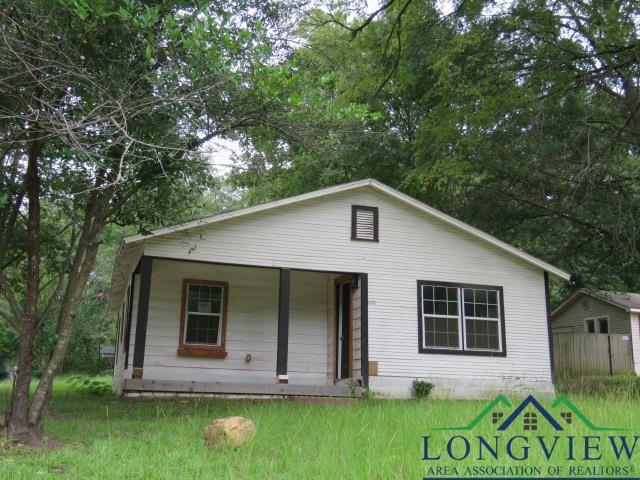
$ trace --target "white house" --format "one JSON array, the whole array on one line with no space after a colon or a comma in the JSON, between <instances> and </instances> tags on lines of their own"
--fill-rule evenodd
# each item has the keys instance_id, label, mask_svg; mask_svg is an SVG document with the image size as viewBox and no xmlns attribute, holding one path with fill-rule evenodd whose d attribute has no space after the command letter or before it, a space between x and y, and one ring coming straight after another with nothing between
<instances>
[{"instance_id":1,"label":"white house","mask_svg":"<svg viewBox=\"0 0 640 480\"><path fill-rule=\"evenodd\" d=\"M499 392L553 392L548 293L549 278L570 279L567 273L441 212L374 180L363 180L157 230L149 235L137 235L124 238L113 269L111 306L120 314L113 389L123 393L154 392L341 396L359 394L363 386L380 395L407 396L413 379L434 383L434 396L479 397Z\"/></svg>"}]
</instances>

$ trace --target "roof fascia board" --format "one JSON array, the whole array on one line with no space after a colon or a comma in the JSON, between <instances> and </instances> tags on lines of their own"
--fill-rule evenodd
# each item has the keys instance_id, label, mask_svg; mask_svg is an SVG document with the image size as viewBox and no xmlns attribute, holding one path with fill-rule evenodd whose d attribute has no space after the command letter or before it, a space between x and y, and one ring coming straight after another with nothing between
<instances>
[{"instance_id":1,"label":"roof fascia board","mask_svg":"<svg viewBox=\"0 0 640 480\"><path fill-rule=\"evenodd\" d=\"M201 226L207 225L229 219L264 211L302 201L320 197L364 186L371 185L371 179L366 179L310 192L254 206L239 209L172 226L165 227L154 230L148 235L139 234L126 237L123 238L123 243L131 243L150 238Z\"/></svg>"},{"instance_id":2,"label":"roof fascia board","mask_svg":"<svg viewBox=\"0 0 640 480\"><path fill-rule=\"evenodd\" d=\"M375 188L412 206L442 221L469 233L525 261L538 267L559 278L566 280L570 280L570 274L530 255L486 233L448 215L409 196L376 181L372 180L371 185Z\"/></svg>"},{"instance_id":3,"label":"roof fascia board","mask_svg":"<svg viewBox=\"0 0 640 480\"><path fill-rule=\"evenodd\" d=\"M610 299L605 296L600 295L596 292L591 291L583 288L575 292L566 300L558 307L552 312L552 317L554 317L561 313L571 304L572 304L579 295L583 294L591 297L623 310L627 312L635 313L640 311L640 309L631 309L628 307L620 304L611 299Z\"/></svg>"},{"instance_id":4,"label":"roof fascia board","mask_svg":"<svg viewBox=\"0 0 640 480\"><path fill-rule=\"evenodd\" d=\"M321 197L369 185L375 189L457 228L467 232L520 259L539 268L560 279L570 280L570 275L562 270L530 255L490 235L425 204L413 198L375 180L366 179L323 189L263 204L245 208L172 226L160 228L154 231L149 235L135 235L123 238L123 243L127 244L158 236L219 222L225 220L268 210L302 201Z\"/></svg>"},{"instance_id":5,"label":"roof fascia board","mask_svg":"<svg viewBox=\"0 0 640 480\"><path fill-rule=\"evenodd\" d=\"M586 293L581 290L578 290L571 295L554 310L551 314L552 319L564 311L567 307L571 305L577 297L584 293Z\"/></svg>"}]
</instances>

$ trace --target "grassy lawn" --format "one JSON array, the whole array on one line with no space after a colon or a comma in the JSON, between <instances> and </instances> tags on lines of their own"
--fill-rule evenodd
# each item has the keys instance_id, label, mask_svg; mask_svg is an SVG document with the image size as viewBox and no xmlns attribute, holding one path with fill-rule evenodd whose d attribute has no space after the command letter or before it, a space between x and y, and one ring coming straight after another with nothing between
<instances>
[{"instance_id":1,"label":"grassy lawn","mask_svg":"<svg viewBox=\"0 0 640 480\"><path fill-rule=\"evenodd\" d=\"M434 454L447 452L444 443L452 435L466 435L471 439L480 432L490 438L497 434L489 416L470 432L432 431L437 427L466 424L486 406L486 401L392 401L376 400L349 405L300 404L290 401L238 401L218 399L191 399L179 398L155 400L118 399L108 395L100 397L82 391L67 381L62 380L57 383L46 426L46 436L64 442L63 447L48 451L30 451L20 448L0 449L0 479L74 478L135 479L344 479L382 479L395 478L420 479L429 475L427 468L432 465L465 467L477 464L477 445L472 442L471 455L464 461L447 460L436 462L423 460L423 435L430 435ZM571 400L596 424L629 427L637 435L640 430L640 398L622 398L617 393L616 398L572 396ZM214 419L231 415L240 415L253 419L258 428L254 441L240 448L226 447L213 449L203 444L202 429ZM632 460L618 464L609 450L602 449L602 461L567 461L560 456L553 465L614 465L640 463L639 450ZM500 461L491 460L490 465L548 465L541 451L531 447L529 460L518 461L502 456ZM0 402L5 406L8 396L9 384L0 384ZM581 424L567 426L575 436L589 434ZM509 435L523 435L522 425L516 425ZM554 434L543 425L535 435ZM578 457L584 453L581 447L576 449ZM640 471L634 470L629 476L638 476Z\"/></svg>"}]
</instances>

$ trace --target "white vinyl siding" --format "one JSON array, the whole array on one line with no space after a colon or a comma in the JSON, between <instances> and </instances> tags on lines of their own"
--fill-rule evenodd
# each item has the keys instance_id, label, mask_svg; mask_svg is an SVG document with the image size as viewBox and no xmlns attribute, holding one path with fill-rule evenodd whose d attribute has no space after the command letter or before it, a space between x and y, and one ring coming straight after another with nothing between
<instances>
[{"instance_id":1,"label":"white vinyl siding","mask_svg":"<svg viewBox=\"0 0 640 480\"><path fill-rule=\"evenodd\" d=\"M640 375L640 314L631 313L630 316L631 332L631 336L634 366L635 372L638 375Z\"/></svg>"},{"instance_id":2,"label":"white vinyl siding","mask_svg":"<svg viewBox=\"0 0 640 480\"><path fill-rule=\"evenodd\" d=\"M541 270L471 235L368 187L364 187L227 220L202 227L145 240L145 255L237 264L344 272L367 272L369 276L369 360L378 362L379 376L371 387L382 389L394 379L402 379L402 385L416 378L464 382L470 378L494 382L501 386L549 384L551 378L543 274ZM498 358L458 356L443 354L423 355L418 352L418 322L416 308L416 280L426 278L456 283L493 284L503 286L507 356ZM384 220L384 233L378 242L351 242L351 205L369 205L379 207L379 217ZM247 311L244 321L248 325L250 316L258 316L266 308L277 308L277 302ZM262 325L264 335L276 335L276 325ZM298 362L290 349L289 369L295 371ZM164 289L160 297L166 309L175 300L164 296ZM275 375L275 365L265 362L263 371ZM181 267L175 266L165 274L174 278ZM152 369L160 374L164 367L158 362ZM231 285L231 297L239 290ZM149 378L145 361L145 378ZM231 316L227 322L231 331Z\"/></svg>"},{"instance_id":3,"label":"white vinyl siding","mask_svg":"<svg viewBox=\"0 0 640 480\"><path fill-rule=\"evenodd\" d=\"M262 382L273 383L275 379L277 341L278 271L271 269L207 265L189 262L153 260L150 301L144 364L144 379L246 382ZM325 384L328 380L327 343L327 275L305 272L292 272L289 338L289 375L291 383ZM177 356L182 288L183 277L229 282L226 342L227 357L223 359ZM126 377L130 378L135 340L135 324L132 328L129 371ZM251 354L251 362L246 362L246 355Z\"/></svg>"}]
</instances>

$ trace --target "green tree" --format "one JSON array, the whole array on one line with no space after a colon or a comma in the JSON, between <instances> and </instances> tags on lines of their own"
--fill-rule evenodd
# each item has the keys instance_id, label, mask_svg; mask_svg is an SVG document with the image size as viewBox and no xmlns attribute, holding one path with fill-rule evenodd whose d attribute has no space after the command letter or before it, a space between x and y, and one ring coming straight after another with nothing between
<instances>
[{"instance_id":1,"label":"green tree","mask_svg":"<svg viewBox=\"0 0 640 480\"><path fill-rule=\"evenodd\" d=\"M257 134L234 179L256 197L272 197L373 175L432 205L573 272L577 284L631 290L640 288L637 272L640 265L638 243L640 206L638 149L639 71L638 3L629 1L587 2L518 1L499 6L491 2L459 2L451 15L443 16L434 2L415 0L407 2L381 2L379 9L369 14L348 9L312 12L307 21L311 28L300 30L305 42L294 54L302 68L319 73L313 90L330 104L351 101L371 113L361 121L333 122L326 109L319 112L328 124L323 140L308 146L288 145L283 138Z\"/></svg>"},{"instance_id":2,"label":"green tree","mask_svg":"<svg viewBox=\"0 0 640 480\"><path fill-rule=\"evenodd\" d=\"M45 408L51 393L53 378L62 366L87 283L91 281L105 228L109 224L134 225L144 232L151 226L184 218L206 192L211 177L206 155L197 154L197 149L215 136L231 135L240 129L265 123L286 130L279 115L281 102L268 91L272 82L288 70L272 61L278 38L270 40L267 34L280 32L278 21L282 5L272 2L241 0L225 2L207 1L140 2L125 0L21 0L2 3L0 10L0 153L0 266L0 315L16 330L19 340L16 376L11 408L7 415L7 433L25 442L40 443ZM55 318L55 339L34 395L29 394L36 337L51 316Z\"/></svg>"}]
</instances>

